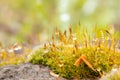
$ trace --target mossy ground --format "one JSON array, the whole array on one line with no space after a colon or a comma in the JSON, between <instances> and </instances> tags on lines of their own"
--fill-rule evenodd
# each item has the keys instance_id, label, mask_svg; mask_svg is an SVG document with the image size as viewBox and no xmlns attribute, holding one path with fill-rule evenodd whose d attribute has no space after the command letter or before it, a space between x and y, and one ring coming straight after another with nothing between
<instances>
[{"instance_id":1,"label":"mossy ground","mask_svg":"<svg viewBox=\"0 0 120 80\"><path fill-rule=\"evenodd\" d=\"M20 45L16 45L16 44L12 46L12 49L1 49L0 54L0 66L12 64L18 64L26 62L30 62L34 64L41 64L49 66L53 71L55 73L63 77L70 79L75 78L73 79L90 78L96 78L101 77L111 71L114 65L115 66L119 67L120 63L119 61L120 57L120 53L118 50L118 42L119 42L118 38L118 34L109 28L108 27L102 28L96 27L92 30L94 31L88 32L88 30L86 28L82 27L79 26L79 27L73 30L71 27L67 32L66 30L63 32L57 29L56 28L55 33L56 34L52 35L51 39L44 44L43 47L38 48L34 50L35 49L28 48L21 45L22 48L21 49L23 50L24 54L16 54L14 50L16 50ZM12 50L12 52L8 52L8 50Z\"/></svg>"},{"instance_id":2,"label":"mossy ground","mask_svg":"<svg viewBox=\"0 0 120 80\"><path fill-rule=\"evenodd\" d=\"M69 28L68 34L67 31L64 31L63 33L57 29L56 30L55 35L52 36L51 41L46 42L44 45L44 47L37 50L31 53L28 57L27 61L31 62L35 64L40 64L40 63L51 67L54 72L59 75L63 77L71 79L72 78L79 78L77 79L86 78L90 78L103 77L101 76L109 72L112 68L115 65L119 66L120 64L119 60L120 56L120 52L117 51L118 41L116 38L115 34L112 33L108 30L110 29L95 29L94 36L90 36L86 29L84 29L78 32L78 30L75 34L71 28Z\"/></svg>"}]
</instances>

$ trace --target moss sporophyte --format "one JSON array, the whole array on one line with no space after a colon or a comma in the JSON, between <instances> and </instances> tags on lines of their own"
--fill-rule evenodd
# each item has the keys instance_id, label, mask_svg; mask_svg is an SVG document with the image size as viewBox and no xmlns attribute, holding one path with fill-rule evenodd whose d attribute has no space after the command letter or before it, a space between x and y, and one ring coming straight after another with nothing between
<instances>
[{"instance_id":1,"label":"moss sporophyte","mask_svg":"<svg viewBox=\"0 0 120 80\"><path fill-rule=\"evenodd\" d=\"M119 52L117 47L118 45L118 40L115 35L116 35L115 33L111 33L108 28L99 29L98 27L94 28L92 33L90 34L89 35L88 30L82 27L80 27L76 30L74 30L71 28L70 27L68 31L66 30L63 32L58 29L55 30L55 35L52 35L52 37L50 41L46 42L43 46L43 48L38 48L38 49L33 51L32 53L28 55L27 61L36 64L43 64L49 66L52 70L55 73L63 77L71 79L72 78L82 79L83 78L94 78L101 77L110 71L114 65L117 65L119 68L120 63L119 58L120 60L120 52Z\"/></svg>"}]
</instances>

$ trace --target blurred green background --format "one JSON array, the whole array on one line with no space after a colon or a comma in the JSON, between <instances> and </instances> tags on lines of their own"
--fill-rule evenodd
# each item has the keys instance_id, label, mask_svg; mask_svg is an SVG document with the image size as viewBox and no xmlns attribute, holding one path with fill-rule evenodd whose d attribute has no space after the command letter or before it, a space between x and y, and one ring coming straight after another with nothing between
<instances>
[{"instance_id":1,"label":"blurred green background","mask_svg":"<svg viewBox=\"0 0 120 80\"><path fill-rule=\"evenodd\" d=\"M82 26L90 28L96 25L96 24L100 26L109 25L114 25L116 29L116 30L120 30L120 22L119 24L120 18L120 0L0 0L0 41L7 44L8 43L9 43L12 41L16 41L23 42L24 39L26 39L26 36L31 36L31 33L34 37L34 35L39 33L41 38L41 41L43 41L47 38L45 37L48 36L52 33L55 28L55 27L59 27L61 29L67 29L70 25L74 25L74 27L76 27L75 25L80 23Z\"/></svg>"}]
</instances>

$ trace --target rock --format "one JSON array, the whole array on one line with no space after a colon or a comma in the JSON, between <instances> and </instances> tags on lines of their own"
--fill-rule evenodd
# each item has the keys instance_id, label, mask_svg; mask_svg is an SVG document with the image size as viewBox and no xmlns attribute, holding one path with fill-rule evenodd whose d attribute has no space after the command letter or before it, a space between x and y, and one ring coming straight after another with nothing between
<instances>
[{"instance_id":1,"label":"rock","mask_svg":"<svg viewBox=\"0 0 120 80\"><path fill-rule=\"evenodd\" d=\"M51 76L50 73L50 68L42 65L34 65L30 63L23 63L25 64L16 65L12 65L4 66L0 67L0 80L66 80L64 78Z\"/></svg>"}]
</instances>

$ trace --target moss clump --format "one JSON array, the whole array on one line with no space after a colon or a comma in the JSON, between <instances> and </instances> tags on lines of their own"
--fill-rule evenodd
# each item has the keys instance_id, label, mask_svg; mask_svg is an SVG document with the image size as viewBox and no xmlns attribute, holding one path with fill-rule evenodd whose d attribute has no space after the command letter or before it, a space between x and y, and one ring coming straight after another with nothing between
<instances>
[{"instance_id":1,"label":"moss clump","mask_svg":"<svg viewBox=\"0 0 120 80\"><path fill-rule=\"evenodd\" d=\"M50 66L55 73L58 74L63 77L71 79L72 78L79 78L77 79L86 78L93 78L100 77L105 73L109 72L112 68L113 65L120 65L119 59L120 55L120 52L118 52L116 47L117 45L117 40L108 30L104 29L100 30L100 33L99 30L93 35L96 35L95 37L90 38L90 36L88 34L87 30L85 30L85 29L75 33L73 33L71 28L69 28L69 34L67 34L67 31L64 31L63 33L57 29L56 30L55 35L53 35L50 42L45 43L43 48L40 48L36 50L29 55L27 60L30 62L37 64L42 63L42 64ZM98 34L99 32L99 37L97 37L97 32ZM82 37L82 39L78 38L81 37ZM85 32L82 32L83 31Z\"/></svg>"}]
</instances>

